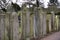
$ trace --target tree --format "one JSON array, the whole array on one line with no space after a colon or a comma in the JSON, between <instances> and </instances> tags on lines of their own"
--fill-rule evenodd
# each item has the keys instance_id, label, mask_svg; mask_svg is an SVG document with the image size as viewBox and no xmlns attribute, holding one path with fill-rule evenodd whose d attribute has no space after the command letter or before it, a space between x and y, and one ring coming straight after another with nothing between
<instances>
[{"instance_id":1,"label":"tree","mask_svg":"<svg viewBox=\"0 0 60 40\"><path fill-rule=\"evenodd\" d=\"M57 3L58 0L50 0L50 3Z\"/></svg>"}]
</instances>

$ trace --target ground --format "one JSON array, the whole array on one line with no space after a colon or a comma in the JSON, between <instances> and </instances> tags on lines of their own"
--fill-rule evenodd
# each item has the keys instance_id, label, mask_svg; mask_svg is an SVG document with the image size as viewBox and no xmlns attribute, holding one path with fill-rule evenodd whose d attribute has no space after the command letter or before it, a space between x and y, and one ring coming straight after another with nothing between
<instances>
[{"instance_id":1,"label":"ground","mask_svg":"<svg viewBox=\"0 0 60 40\"><path fill-rule=\"evenodd\" d=\"M40 40L60 40L60 32L55 32L57 33L54 33Z\"/></svg>"}]
</instances>

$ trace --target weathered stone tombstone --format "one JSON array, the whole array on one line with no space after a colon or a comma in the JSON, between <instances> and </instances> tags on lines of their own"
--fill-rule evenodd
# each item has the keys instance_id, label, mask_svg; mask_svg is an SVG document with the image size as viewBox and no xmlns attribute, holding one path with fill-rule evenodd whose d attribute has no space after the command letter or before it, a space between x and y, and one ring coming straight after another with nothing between
<instances>
[{"instance_id":1,"label":"weathered stone tombstone","mask_svg":"<svg viewBox=\"0 0 60 40\"><path fill-rule=\"evenodd\" d=\"M5 38L5 19L4 21L5 17L5 13L4 12L0 10L0 40L4 40Z\"/></svg>"},{"instance_id":2,"label":"weathered stone tombstone","mask_svg":"<svg viewBox=\"0 0 60 40\"><path fill-rule=\"evenodd\" d=\"M40 30L39 32L40 28L39 30L40 27L40 23L39 25L40 21L38 9L37 6L34 10L34 38L38 38L39 36Z\"/></svg>"},{"instance_id":3,"label":"weathered stone tombstone","mask_svg":"<svg viewBox=\"0 0 60 40\"><path fill-rule=\"evenodd\" d=\"M12 12L10 16L10 19L9 24L10 22L9 27L11 28L10 31L11 32L10 35L10 39L13 40L19 40L19 27L18 16L16 12Z\"/></svg>"},{"instance_id":4,"label":"weathered stone tombstone","mask_svg":"<svg viewBox=\"0 0 60 40\"><path fill-rule=\"evenodd\" d=\"M5 38L4 39L5 34L4 36L5 32L4 30L5 30L4 18L4 15L0 15L0 33L1 37L0 40L4 40Z\"/></svg>"},{"instance_id":5,"label":"weathered stone tombstone","mask_svg":"<svg viewBox=\"0 0 60 40\"><path fill-rule=\"evenodd\" d=\"M47 33L50 33L52 31L51 28L51 14L47 14L47 20L46 18L47 24Z\"/></svg>"}]
</instances>

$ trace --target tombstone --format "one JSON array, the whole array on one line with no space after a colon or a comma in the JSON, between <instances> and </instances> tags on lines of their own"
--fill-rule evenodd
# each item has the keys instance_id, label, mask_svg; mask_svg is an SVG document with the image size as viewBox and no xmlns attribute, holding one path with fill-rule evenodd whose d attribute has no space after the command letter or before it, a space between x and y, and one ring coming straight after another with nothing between
<instances>
[{"instance_id":1,"label":"tombstone","mask_svg":"<svg viewBox=\"0 0 60 40\"><path fill-rule=\"evenodd\" d=\"M18 16L16 12L12 12L10 16L9 24L10 32L9 36L10 34L10 40L19 40L19 27Z\"/></svg>"},{"instance_id":2,"label":"tombstone","mask_svg":"<svg viewBox=\"0 0 60 40\"><path fill-rule=\"evenodd\" d=\"M26 40L30 40L30 14L29 10L27 10L26 15L26 38L27 36Z\"/></svg>"},{"instance_id":3,"label":"tombstone","mask_svg":"<svg viewBox=\"0 0 60 40\"><path fill-rule=\"evenodd\" d=\"M47 14L47 33L50 33L51 31L51 14Z\"/></svg>"},{"instance_id":4,"label":"tombstone","mask_svg":"<svg viewBox=\"0 0 60 40\"><path fill-rule=\"evenodd\" d=\"M0 13L0 40L4 40L5 38L5 15L2 13L4 12Z\"/></svg>"},{"instance_id":5,"label":"tombstone","mask_svg":"<svg viewBox=\"0 0 60 40\"><path fill-rule=\"evenodd\" d=\"M47 31L46 33L46 14L47 13L43 12L43 19L42 17L43 22L42 23L42 27L43 35L46 35Z\"/></svg>"},{"instance_id":6,"label":"tombstone","mask_svg":"<svg viewBox=\"0 0 60 40\"><path fill-rule=\"evenodd\" d=\"M54 12L51 12L51 26L53 32L55 29L54 30L55 26L55 22L54 24L55 20L55 16Z\"/></svg>"},{"instance_id":7,"label":"tombstone","mask_svg":"<svg viewBox=\"0 0 60 40\"><path fill-rule=\"evenodd\" d=\"M34 12L34 27L33 25L34 29L34 38L37 40L41 39L40 38L40 29L41 31L40 24L40 14L37 7L35 7Z\"/></svg>"}]
</instances>

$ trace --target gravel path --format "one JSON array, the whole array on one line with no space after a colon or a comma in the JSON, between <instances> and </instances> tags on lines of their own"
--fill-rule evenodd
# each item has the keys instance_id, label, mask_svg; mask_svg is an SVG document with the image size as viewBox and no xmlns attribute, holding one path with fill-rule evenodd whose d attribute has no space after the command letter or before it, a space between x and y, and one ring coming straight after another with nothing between
<instances>
[{"instance_id":1,"label":"gravel path","mask_svg":"<svg viewBox=\"0 0 60 40\"><path fill-rule=\"evenodd\" d=\"M40 40L60 40L60 32L57 32L53 34L46 37Z\"/></svg>"}]
</instances>

